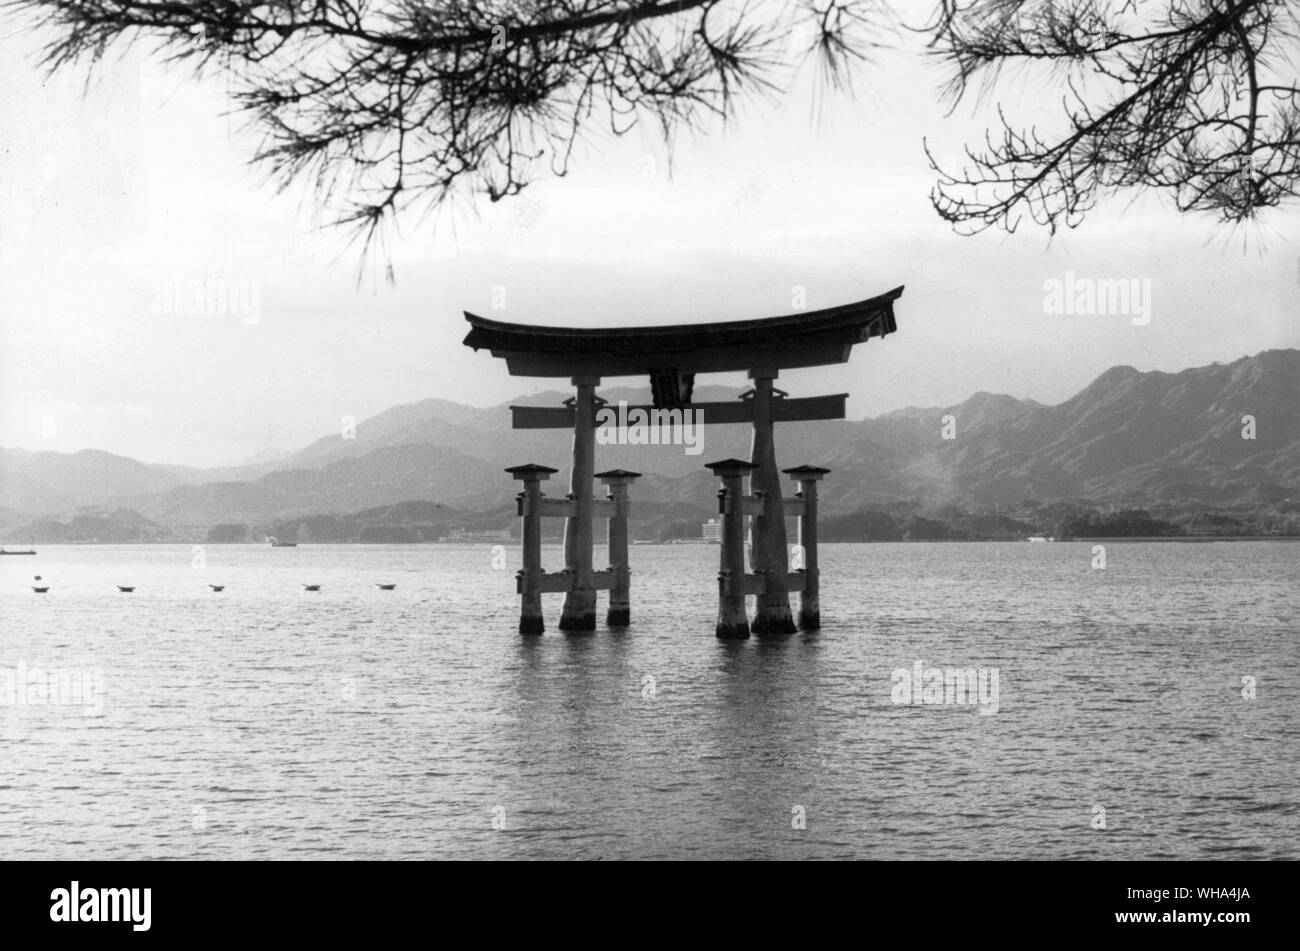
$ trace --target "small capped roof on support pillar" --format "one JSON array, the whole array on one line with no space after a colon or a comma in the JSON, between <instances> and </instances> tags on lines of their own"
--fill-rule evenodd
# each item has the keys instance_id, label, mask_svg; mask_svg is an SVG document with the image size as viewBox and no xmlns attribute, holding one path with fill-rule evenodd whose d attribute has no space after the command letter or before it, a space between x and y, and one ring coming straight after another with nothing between
<instances>
[{"instance_id":1,"label":"small capped roof on support pillar","mask_svg":"<svg viewBox=\"0 0 1300 951\"><path fill-rule=\"evenodd\" d=\"M620 469L613 469L602 472L595 473L593 477L602 479L613 478L627 478L632 479L642 477L641 473Z\"/></svg>"},{"instance_id":2,"label":"small capped roof on support pillar","mask_svg":"<svg viewBox=\"0 0 1300 951\"><path fill-rule=\"evenodd\" d=\"M758 467L749 461L732 458L716 462L705 464L705 467L712 470L731 469L753 469Z\"/></svg>"},{"instance_id":3,"label":"small capped roof on support pillar","mask_svg":"<svg viewBox=\"0 0 1300 951\"><path fill-rule=\"evenodd\" d=\"M832 470L823 467L812 465L799 465L801 466L783 469L782 472L796 477L813 478L819 478L824 475L829 474Z\"/></svg>"},{"instance_id":4,"label":"small capped roof on support pillar","mask_svg":"<svg viewBox=\"0 0 1300 951\"><path fill-rule=\"evenodd\" d=\"M875 297L836 307L762 319L654 326L583 328L526 325L492 320L464 312L471 329L463 342L474 350L488 348L493 356L505 359L510 375L543 377L626 376L675 371L679 374L749 370L758 367L781 369L828 365L847 362L853 345L897 330L892 303L902 295L902 286Z\"/></svg>"},{"instance_id":5,"label":"small capped roof on support pillar","mask_svg":"<svg viewBox=\"0 0 1300 951\"><path fill-rule=\"evenodd\" d=\"M530 463L517 466L509 467L503 470L517 477L527 475L543 475L548 476L556 473L560 470L535 463Z\"/></svg>"}]
</instances>

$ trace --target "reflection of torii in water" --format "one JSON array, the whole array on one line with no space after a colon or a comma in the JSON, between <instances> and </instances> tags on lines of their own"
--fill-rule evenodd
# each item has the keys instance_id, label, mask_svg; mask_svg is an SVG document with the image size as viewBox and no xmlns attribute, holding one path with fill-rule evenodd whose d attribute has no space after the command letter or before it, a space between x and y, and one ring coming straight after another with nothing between
<instances>
[{"instance_id":1,"label":"reflection of torii in water","mask_svg":"<svg viewBox=\"0 0 1300 951\"><path fill-rule=\"evenodd\" d=\"M846 394L796 399L773 387L780 370L846 363L855 344L896 331L893 304L903 293L900 287L874 298L828 309L765 319L691 325L588 329L533 326L496 321L465 313L471 328L463 343L505 360L511 376L568 377L577 393L561 407L511 407L513 429L572 428L574 433L571 490L566 500L544 498L539 483L558 470L532 464L507 470L523 483L518 512L524 519L524 568L519 572L518 591L523 597L520 632L542 633L541 593L566 592L560 630L594 630L597 590L611 589L610 625L628 624L627 487L639 474L616 470L595 474L596 386L607 377L648 375L651 383L652 409L696 409L707 423L751 423L753 432L750 461L728 460L707 465L724 481L720 497L723 519L718 636L745 637L751 632L744 606L745 594L757 594L754 633L789 633L795 630L789 603L790 590L801 591L800 627L819 627L816 549L816 484L829 470L811 465L786 471L803 489L795 500L783 501L773 438L773 423L844 418ZM737 402L691 403L696 373L746 371L754 386ZM540 564L540 518L547 516L566 517L564 572L546 574ZM596 573L592 567L594 516L610 518L610 570ZM784 517L799 514L804 566L795 574L789 572ZM744 574L744 516L753 516L752 574ZM591 481L598 476L611 489L608 500L594 500ZM743 477L750 477L751 495L743 494Z\"/></svg>"}]
</instances>

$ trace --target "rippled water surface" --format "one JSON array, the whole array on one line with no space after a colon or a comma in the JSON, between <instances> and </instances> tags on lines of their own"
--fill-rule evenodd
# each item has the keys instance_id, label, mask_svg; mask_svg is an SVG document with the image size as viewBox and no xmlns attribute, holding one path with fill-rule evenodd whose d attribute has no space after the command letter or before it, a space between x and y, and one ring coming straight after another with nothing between
<instances>
[{"instance_id":1,"label":"rippled water surface","mask_svg":"<svg viewBox=\"0 0 1300 951\"><path fill-rule=\"evenodd\" d=\"M825 546L821 633L725 644L714 639L716 547L639 545L633 549L633 628L579 636L556 633L561 595L545 596L548 633L535 639L517 635L516 548L496 571L489 546L208 546L201 564L189 546L40 546L37 557L0 558L0 677L62 670L66 704L49 704L20 687L0 704L0 854L7 858L476 858L480 857L1297 858L1300 691L1296 585L1300 546L1282 543L1111 544L1098 571L1088 544L891 544ZM892 670L924 666L998 668L1000 695L995 715L968 705L902 705L891 702ZM66 692L82 672L98 696ZM34 573L52 587L43 597L28 589ZM1243 698L1243 677L1255 677L1256 700Z\"/></svg>"}]
</instances>

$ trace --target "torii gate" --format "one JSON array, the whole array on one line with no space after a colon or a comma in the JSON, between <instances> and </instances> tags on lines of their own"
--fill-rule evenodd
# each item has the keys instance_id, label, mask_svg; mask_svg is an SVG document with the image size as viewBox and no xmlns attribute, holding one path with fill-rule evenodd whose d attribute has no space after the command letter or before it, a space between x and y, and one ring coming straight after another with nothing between
<instances>
[{"instance_id":1,"label":"torii gate","mask_svg":"<svg viewBox=\"0 0 1300 951\"><path fill-rule=\"evenodd\" d=\"M541 593L562 591L566 595L559 627L565 631L595 630L596 591L611 590L608 625L625 627L630 621L627 544L628 486L640 474L617 470L595 473L596 388L604 377L650 376L653 407L633 407L652 420L651 410L690 409L702 412L704 423L751 423L753 430L751 458L706 464L723 481L719 496L723 519L717 636L747 638L751 629L745 610L745 595L758 595L753 633L793 633L789 591L801 592L800 627L814 630L820 624L816 551L816 487L829 470L811 465L785 470L802 488L794 500L783 500L773 440L774 422L845 418L846 394L792 399L772 385L780 370L846 363L855 344L896 331L893 304L902 294L902 286L876 297L837 307L772 318L704 324L592 329L534 326L490 320L465 311L471 329L463 343L505 360L511 376L568 377L577 393L560 408L511 406L513 429L573 428L571 487L566 500L545 499L539 483L559 470L530 463L505 470L524 483L517 499L523 521L523 568L518 574L517 590L522 596L520 633L542 633ZM738 402L691 402L696 373L747 371L754 388ZM541 517L565 517L565 571L545 574L540 563ZM593 572L593 520L597 515L609 519L610 570ZM805 564L797 573L789 572L784 517L798 514ZM752 574L744 574L744 516L753 516ZM598 477L610 488L607 500L593 499L593 479ZM752 495L744 495L743 479L749 475Z\"/></svg>"}]
</instances>

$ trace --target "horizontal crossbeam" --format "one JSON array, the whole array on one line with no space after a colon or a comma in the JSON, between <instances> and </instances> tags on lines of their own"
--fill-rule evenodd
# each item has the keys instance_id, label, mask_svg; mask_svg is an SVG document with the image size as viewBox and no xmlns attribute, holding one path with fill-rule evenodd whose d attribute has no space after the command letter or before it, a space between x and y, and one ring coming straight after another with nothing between
<instances>
[{"instance_id":1,"label":"horizontal crossbeam","mask_svg":"<svg viewBox=\"0 0 1300 951\"><path fill-rule=\"evenodd\" d=\"M789 422L845 418L847 393L827 396L777 399L770 404L774 422ZM606 404L596 415L595 426L620 426L626 423L629 427L681 425L685 417L676 409L668 410L646 405L628 406L624 414L622 407ZM576 423L572 407L545 407L511 406L513 429L572 429ZM753 423L753 407L750 401L722 402L689 403L680 409L694 411L692 423L715 424Z\"/></svg>"},{"instance_id":2,"label":"horizontal crossbeam","mask_svg":"<svg viewBox=\"0 0 1300 951\"><path fill-rule=\"evenodd\" d=\"M745 574L742 581L743 591L732 591L733 584L726 572L722 572L718 575L722 595L742 594L749 595L756 595L766 593L767 589L767 576L763 574ZM788 590L792 592L799 592L803 590L806 576L804 571L788 572L786 576Z\"/></svg>"},{"instance_id":3,"label":"horizontal crossbeam","mask_svg":"<svg viewBox=\"0 0 1300 951\"><path fill-rule=\"evenodd\" d=\"M855 344L897 331L893 305L904 290L899 287L877 297L829 308L754 320L629 327L574 328L511 323L465 313L471 328L463 343L476 350L485 349L506 362L510 375L545 377L597 376L601 377L638 376L667 372L686 374L745 371L760 367L778 370L846 363Z\"/></svg>"},{"instance_id":4,"label":"horizontal crossbeam","mask_svg":"<svg viewBox=\"0 0 1300 951\"><path fill-rule=\"evenodd\" d=\"M743 515L765 515L765 503L762 496L744 496L743 503ZM805 504L803 498L787 498L782 500L784 515L790 517L803 516L805 512Z\"/></svg>"},{"instance_id":5,"label":"horizontal crossbeam","mask_svg":"<svg viewBox=\"0 0 1300 951\"><path fill-rule=\"evenodd\" d=\"M578 513L578 504L576 500L543 497L539 499L541 517L576 517ZM608 499L594 499L590 501L592 518L612 518L619 514L617 503ZM529 514L530 503L526 495L520 493L516 498L518 515L522 517Z\"/></svg>"},{"instance_id":6,"label":"horizontal crossbeam","mask_svg":"<svg viewBox=\"0 0 1300 951\"><path fill-rule=\"evenodd\" d=\"M530 591L528 587L528 578L525 572L519 571L516 576L518 594L536 593L560 593L570 591L573 587L576 575L567 571L548 573L543 573L538 579L539 584L535 591ZM616 586L617 574L613 569L603 571L593 571L591 575L592 583L590 587L593 590L611 590Z\"/></svg>"}]
</instances>

